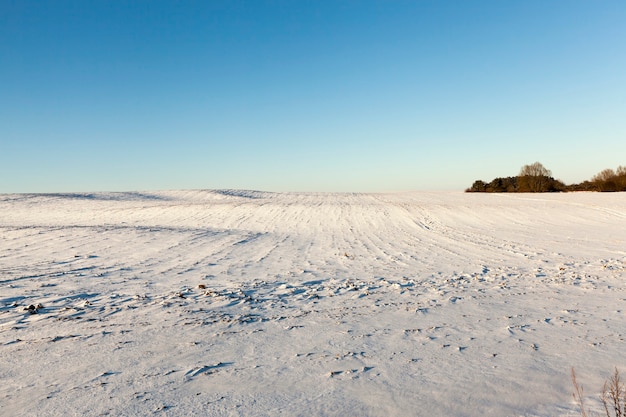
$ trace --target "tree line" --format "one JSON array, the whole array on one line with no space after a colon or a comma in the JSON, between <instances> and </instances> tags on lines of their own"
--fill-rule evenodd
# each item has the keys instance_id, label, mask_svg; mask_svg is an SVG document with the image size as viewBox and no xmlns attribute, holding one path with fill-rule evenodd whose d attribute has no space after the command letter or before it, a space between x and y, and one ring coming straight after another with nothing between
<instances>
[{"instance_id":1,"label":"tree line","mask_svg":"<svg viewBox=\"0 0 626 417\"><path fill-rule=\"evenodd\" d=\"M577 184L566 185L561 181L553 178L551 171L546 168L539 162L523 166L518 176L512 177L499 177L494 179L488 183L481 180L475 181L470 188L464 190L467 192L490 192L494 193L511 192L556 192L579 191L592 191L609 192L626 191L626 167L620 166L615 170L611 169L606 169L597 174L587 181Z\"/></svg>"}]
</instances>

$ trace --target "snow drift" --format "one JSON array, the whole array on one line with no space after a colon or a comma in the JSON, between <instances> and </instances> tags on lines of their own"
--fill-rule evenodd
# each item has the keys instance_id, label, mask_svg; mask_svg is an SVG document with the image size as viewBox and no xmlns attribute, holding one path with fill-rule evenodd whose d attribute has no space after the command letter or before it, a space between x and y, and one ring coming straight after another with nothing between
<instances>
[{"instance_id":1,"label":"snow drift","mask_svg":"<svg viewBox=\"0 0 626 417\"><path fill-rule=\"evenodd\" d=\"M589 396L588 405L597 407L595 394L615 366L624 368L626 235L626 194L581 193L509 195L445 193L351 194L282 193L223 190L119 193L0 195L0 379L0 402L3 415L186 415L535 416L576 416L569 373L573 365Z\"/></svg>"}]
</instances>

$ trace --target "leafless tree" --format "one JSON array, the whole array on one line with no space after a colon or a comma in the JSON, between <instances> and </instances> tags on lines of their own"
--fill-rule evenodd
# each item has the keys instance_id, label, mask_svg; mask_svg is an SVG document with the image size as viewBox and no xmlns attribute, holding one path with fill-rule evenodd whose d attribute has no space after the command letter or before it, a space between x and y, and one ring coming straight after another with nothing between
<instances>
[{"instance_id":1,"label":"leafless tree","mask_svg":"<svg viewBox=\"0 0 626 417\"><path fill-rule=\"evenodd\" d=\"M546 191L550 183L552 173L539 162L528 165L524 165L521 169L519 175L519 191L526 192L542 192Z\"/></svg>"},{"instance_id":2,"label":"leafless tree","mask_svg":"<svg viewBox=\"0 0 626 417\"><path fill-rule=\"evenodd\" d=\"M614 170L610 169L605 169L594 176L591 181L595 184L599 191L617 191L617 183L618 177Z\"/></svg>"},{"instance_id":3,"label":"leafless tree","mask_svg":"<svg viewBox=\"0 0 626 417\"><path fill-rule=\"evenodd\" d=\"M616 172L611 169L606 169L595 175L592 179L592 181L597 182L602 182L607 181L615 178L616 176Z\"/></svg>"},{"instance_id":4,"label":"leafless tree","mask_svg":"<svg viewBox=\"0 0 626 417\"><path fill-rule=\"evenodd\" d=\"M551 171L546 168L539 162L534 163L529 165L524 165L520 171L519 176L542 176L551 177L552 175Z\"/></svg>"}]
</instances>

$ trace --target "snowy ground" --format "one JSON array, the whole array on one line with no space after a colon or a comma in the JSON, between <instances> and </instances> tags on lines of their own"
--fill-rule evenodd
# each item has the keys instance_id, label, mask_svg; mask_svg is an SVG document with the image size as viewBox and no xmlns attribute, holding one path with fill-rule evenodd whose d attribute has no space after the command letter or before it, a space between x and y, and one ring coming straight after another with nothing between
<instances>
[{"instance_id":1,"label":"snowy ground","mask_svg":"<svg viewBox=\"0 0 626 417\"><path fill-rule=\"evenodd\" d=\"M109 193L0 196L0 414L10 416L128 415L218 416L577 416L568 372L575 366L592 408L598 407L597 393L615 366L626 372L626 284L626 194L589 193L506 195L449 193L351 194L271 193L235 191L175 191L154 193Z\"/></svg>"}]
</instances>

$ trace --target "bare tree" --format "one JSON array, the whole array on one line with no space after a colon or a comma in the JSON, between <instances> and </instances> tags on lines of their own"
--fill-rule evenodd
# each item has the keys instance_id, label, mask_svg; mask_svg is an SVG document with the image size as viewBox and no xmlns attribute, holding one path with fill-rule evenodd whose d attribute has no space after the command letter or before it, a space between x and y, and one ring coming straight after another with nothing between
<instances>
[{"instance_id":1,"label":"bare tree","mask_svg":"<svg viewBox=\"0 0 626 417\"><path fill-rule=\"evenodd\" d=\"M552 175L551 171L546 168L539 162L535 162L535 163L528 165L523 166L520 171L519 176L540 176L551 177Z\"/></svg>"},{"instance_id":2,"label":"bare tree","mask_svg":"<svg viewBox=\"0 0 626 417\"><path fill-rule=\"evenodd\" d=\"M594 176L591 181L598 187L599 191L617 191L617 181L618 177L616 173L611 169L605 169Z\"/></svg>"},{"instance_id":3,"label":"bare tree","mask_svg":"<svg viewBox=\"0 0 626 417\"><path fill-rule=\"evenodd\" d=\"M615 172L611 169L606 169L595 175L592 179L592 181L597 182L601 182L608 181L613 179L617 176ZM617 169L619 170L621 167Z\"/></svg>"},{"instance_id":4,"label":"bare tree","mask_svg":"<svg viewBox=\"0 0 626 417\"><path fill-rule=\"evenodd\" d=\"M622 166L618 166L617 170L616 171L616 176L617 191L626 191L626 167Z\"/></svg>"},{"instance_id":5,"label":"bare tree","mask_svg":"<svg viewBox=\"0 0 626 417\"><path fill-rule=\"evenodd\" d=\"M519 191L526 192L546 192L551 181L551 171L546 168L539 162L534 163L529 165L524 165L521 169L519 175Z\"/></svg>"}]
</instances>

